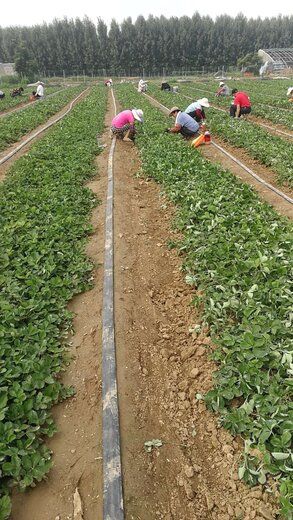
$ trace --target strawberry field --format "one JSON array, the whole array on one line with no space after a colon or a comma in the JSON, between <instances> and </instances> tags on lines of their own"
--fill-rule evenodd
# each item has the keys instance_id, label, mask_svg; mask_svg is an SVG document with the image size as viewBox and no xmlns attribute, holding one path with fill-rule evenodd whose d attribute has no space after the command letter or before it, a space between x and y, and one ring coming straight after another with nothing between
<instances>
[{"instance_id":1,"label":"strawberry field","mask_svg":"<svg viewBox=\"0 0 293 520\"><path fill-rule=\"evenodd\" d=\"M33 87L25 87L23 92L21 96L11 97L9 92L12 90L10 86L1 85L1 90L5 92L5 98L0 100L0 113L4 112L4 111L15 107L19 107L24 104L28 103L28 99L32 92ZM61 91L61 88L56 86L51 86L47 85L45 90L46 96L57 93L59 91Z\"/></svg>"},{"instance_id":2,"label":"strawberry field","mask_svg":"<svg viewBox=\"0 0 293 520\"><path fill-rule=\"evenodd\" d=\"M270 167L276 174L280 185L285 184L291 187L293 186L293 147L287 139L278 136L272 135L255 123L230 117L228 111L228 106L226 112L221 112L211 107L206 109L209 127L212 133L228 143L243 149L254 159L265 165ZM149 93L165 105L170 106L174 103L174 94L160 91L155 87L149 88ZM185 110L189 103L185 96L178 93L175 98L176 103ZM184 90L190 97L193 89L189 88ZM225 100L225 104L231 103L230 97L229 100ZM255 112L253 106L253 113Z\"/></svg>"},{"instance_id":3,"label":"strawberry field","mask_svg":"<svg viewBox=\"0 0 293 520\"><path fill-rule=\"evenodd\" d=\"M0 119L0 151L5 149L9 144L17 142L24 135L46 121L77 96L82 91L84 87L76 86L78 87L71 87L63 91L58 95L33 104L25 110L8 115L4 118Z\"/></svg>"},{"instance_id":4,"label":"strawberry field","mask_svg":"<svg viewBox=\"0 0 293 520\"><path fill-rule=\"evenodd\" d=\"M293 113L291 104L286 95L287 88L292 85L286 81L263 82L241 81L233 82L232 80L227 82L231 87L246 91L250 98L253 110L253 115L265 119L268 124L273 123L281 125L291 130L293 129ZM224 108L228 111L232 98L231 96L223 97L216 97L215 93L218 87L218 83L197 83L191 84L179 84L180 93L190 96L195 96L196 100L202 97L207 97L212 104L220 108Z\"/></svg>"},{"instance_id":5,"label":"strawberry field","mask_svg":"<svg viewBox=\"0 0 293 520\"><path fill-rule=\"evenodd\" d=\"M137 145L143 178L155 180L175 209L176 238L167 242L168 248L177 250L182 262L182 272L193 293L192 304L200 317L192 329L195 338L207 330L212 339L209 355L217 367L211 389L205 394L196 392L192 398L214 412L217 422L240 440L243 449L238 462L238 477L250 486L260 485L279 500L281 518L292 520L293 500L292 472L293 468L292 437L293 420L292 389L293 362L292 341L293 302L292 295L292 223L259 198L255 191L218 164L208 161L178 135L164 134L164 128L171 125L170 118L129 84L114 86L119 108L138 107L144 111L145 125L138 125ZM53 405L74 394L74 388L62 384L62 375L70 359L68 337L72 332L72 315L66 307L73 296L91 287L93 263L85 252L86 242L93 229L90 222L91 212L99 200L84 183L96 174L95 158L100 152L96 137L104 128L109 90L103 86L95 88L20 159L13 164L0 188L0 259L1 263L0 326L0 520L7 520L11 512L11 495L14 489L23 491L45 478L53 464L52 453L45 441L58 430L52 415ZM177 105L184 110L190 102L189 98L207 96L212 104L227 111L223 112L211 107L206 110L209 129L225 143L245 151L249 157L275 173L278 184L290 189L293 185L293 148L290 139L270 134L255 121L231 119L227 113L231 99L212 98L213 84L198 83L180 85L178 94L161 92L158 85L150 84L147 92L165 106ZM35 104L18 114L11 114L0 120L0 151L43 123L82 91L82 87L71 87L52 98ZM284 128L292 129L292 107L277 95L277 89L286 89L285 84L264 82L259 85L244 82L240 85L250 92L254 115L272 122L277 118ZM272 104L272 110L262 115L263 102ZM133 290L123 281L123 298ZM128 272L128 260L123 257L122 271Z\"/></svg>"}]
</instances>

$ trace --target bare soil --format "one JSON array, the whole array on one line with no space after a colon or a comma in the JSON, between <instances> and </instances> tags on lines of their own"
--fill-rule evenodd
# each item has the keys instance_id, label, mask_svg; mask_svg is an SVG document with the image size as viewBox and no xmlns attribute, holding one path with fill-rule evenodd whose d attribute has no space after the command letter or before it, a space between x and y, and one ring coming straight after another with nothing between
<instances>
[{"instance_id":1,"label":"bare soil","mask_svg":"<svg viewBox=\"0 0 293 520\"><path fill-rule=\"evenodd\" d=\"M114 160L115 194L114 228L115 238L115 318L125 515L125 520L234 520L239 517L245 520L274 520L278 508L272 497L260 487L250 489L238 480L237 470L242 446L241 440L233 438L219 426L217 416L208 412L202 402L194 397L198 393L205 393L211 386L215 367L208 357L213 348L208 331L196 337L190 330L200 319L192 305L195 291L185 284L181 270L181 257L167 247L168 240L178 236L171 226L175 211L152 180L139 177L140 160L137 150L132 144L117 141ZM107 131L103 137L107 146L96 162L99 176L89 185L102 201L93 213L94 232L89 241L88 252L97 265L94 270L95 288L74 298L69 307L75 314L75 334L72 340L72 361L64 376L64 382L75 386L77 396L55 407L54 414L60 432L47 442L54 452L54 467L47 480L24 494L14 494L12 520L73 520L73 493L78 486L84 510L84 520L102 519L101 372L101 328L104 234L104 222L107 164L110 139ZM144 442L160 438L164 445L148 454L144 449ZM106 121L109 126L113 113L111 101ZM214 147L204 147L205 153L214 153Z\"/></svg>"}]
</instances>

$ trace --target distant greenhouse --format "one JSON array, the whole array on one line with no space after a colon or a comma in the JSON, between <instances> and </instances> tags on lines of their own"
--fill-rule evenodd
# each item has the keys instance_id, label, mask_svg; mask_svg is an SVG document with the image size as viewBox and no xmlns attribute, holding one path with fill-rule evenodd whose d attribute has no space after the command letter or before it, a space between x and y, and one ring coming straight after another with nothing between
<instances>
[{"instance_id":1,"label":"distant greenhouse","mask_svg":"<svg viewBox=\"0 0 293 520\"><path fill-rule=\"evenodd\" d=\"M259 57L261 58L264 64L267 64L273 73L279 73L287 69L293 69L293 48L277 48L273 49L260 49L258 52Z\"/></svg>"}]
</instances>

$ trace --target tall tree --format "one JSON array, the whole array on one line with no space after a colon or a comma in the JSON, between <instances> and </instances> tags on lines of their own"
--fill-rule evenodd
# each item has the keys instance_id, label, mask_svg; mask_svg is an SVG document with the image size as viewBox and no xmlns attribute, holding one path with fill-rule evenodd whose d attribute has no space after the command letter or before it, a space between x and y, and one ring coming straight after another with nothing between
<instances>
[{"instance_id":1,"label":"tall tree","mask_svg":"<svg viewBox=\"0 0 293 520\"><path fill-rule=\"evenodd\" d=\"M21 42L16 49L14 60L16 72L22 77L23 76L27 77L29 81L33 81L38 70L37 63L29 52L24 42Z\"/></svg>"}]
</instances>

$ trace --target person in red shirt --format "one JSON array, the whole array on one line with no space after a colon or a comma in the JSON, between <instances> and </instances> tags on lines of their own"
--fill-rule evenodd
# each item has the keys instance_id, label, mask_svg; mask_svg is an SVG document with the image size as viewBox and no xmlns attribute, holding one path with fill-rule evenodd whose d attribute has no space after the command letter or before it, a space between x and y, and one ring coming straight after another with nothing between
<instances>
[{"instance_id":1,"label":"person in red shirt","mask_svg":"<svg viewBox=\"0 0 293 520\"><path fill-rule=\"evenodd\" d=\"M237 88L232 90L232 95L234 98L234 100L230 107L230 116L233 117L237 117L239 118L240 116L249 114L251 111L251 104L249 98L245 92L239 92Z\"/></svg>"}]
</instances>

